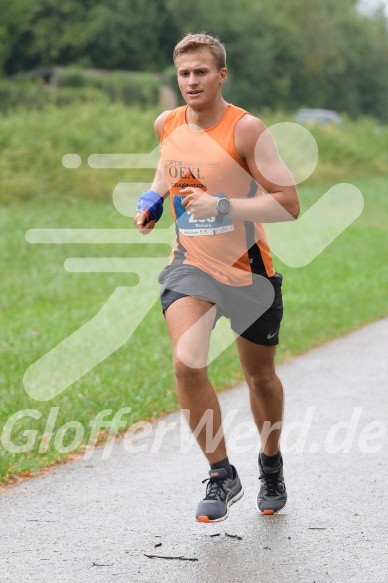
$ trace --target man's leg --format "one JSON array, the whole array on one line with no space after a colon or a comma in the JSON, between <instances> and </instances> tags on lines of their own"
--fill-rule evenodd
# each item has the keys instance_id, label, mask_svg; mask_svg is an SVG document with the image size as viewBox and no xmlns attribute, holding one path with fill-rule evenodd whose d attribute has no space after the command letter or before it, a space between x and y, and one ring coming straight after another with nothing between
<instances>
[{"instance_id":1,"label":"man's leg","mask_svg":"<svg viewBox=\"0 0 388 583\"><path fill-rule=\"evenodd\" d=\"M176 379L178 396L181 408L190 412L188 421L192 432L196 431L204 417L210 416L209 424L205 423L198 433L197 438L198 443L211 465L226 458L226 448L221 426L221 412L217 396L207 376L207 362L211 331L214 322L216 309L212 303L195 297L182 297L172 303L166 311L166 322L173 348L173 356L174 372ZM217 433L220 438L218 443L213 451L206 447L206 437L207 431L210 438L209 446ZM194 325L201 319L200 325Z\"/></svg>"},{"instance_id":2,"label":"man's leg","mask_svg":"<svg viewBox=\"0 0 388 583\"><path fill-rule=\"evenodd\" d=\"M216 307L210 302L193 297L183 297L174 301L166 310L166 321L173 348L174 369L181 408L189 412L188 420L191 430L195 433L197 441L208 460L211 467L205 497L198 505L195 518L200 522L217 522L228 518L230 505L242 497L243 491L240 480L235 468L229 464L222 429L221 412L217 396L207 376L207 361L211 332L216 314Z\"/></svg>"},{"instance_id":3,"label":"man's leg","mask_svg":"<svg viewBox=\"0 0 388 583\"><path fill-rule=\"evenodd\" d=\"M252 412L261 437L262 449L258 459L260 473L259 477L261 485L257 498L257 509L264 514L273 514L283 508L286 504L287 496L283 472L283 462L279 447L283 414L283 389L280 381L275 372L274 359L276 347L260 345L239 337L237 343L240 359L245 377L250 391L250 400Z\"/></svg>"},{"instance_id":4,"label":"man's leg","mask_svg":"<svg viewBox=\"0 0 388 583\"><path fill-rule=\"evenodd\" d=\"M261 436L263 452L268 456L273 456L278 452L283 414L283 389L280 379L276 376L274 361L276 346L267 346L255 344L239 336L236 341L240 360L245 378L249 388L250 402L254 419ZM273 429L268 433L273 424Z\"/></svg>"}]
</instances>

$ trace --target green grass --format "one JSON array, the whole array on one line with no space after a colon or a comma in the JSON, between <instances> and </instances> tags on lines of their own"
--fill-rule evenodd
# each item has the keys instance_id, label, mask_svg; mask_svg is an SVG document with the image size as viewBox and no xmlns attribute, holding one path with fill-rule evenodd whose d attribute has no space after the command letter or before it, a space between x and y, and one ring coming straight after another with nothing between
<instances>
[{"instance_id":1,"label":"green grass","mask_svg":"<svg viewBox=\"0 0 388 583\"><path fill-rule=\"evenodd\" d=\"M112 190L118 181L147 180L141 170L136 178L126 170L94 171L84 165L74 171L61 169L60 160L63 153L76 152L84 156L91 152L148 151L156 145L151 132L141 130L152 122L156 112L126 111L127 127L122 129L124 110L115 106L107 112L113 117L109 125L102 118L99 126L95 110L82 109L71 125L71 110L47 113L47 118L23 115L3 119L5 126L1 164L6 171L2 178L0 228L2 239L0 309L2 328L0 344L0 428L17 411L34 408L43 414L39 420L25 418L17 422L11 437L16 444L26 443L25 430L37 430L36 447L30 452L13 454L0 447L0 481L21 473L55 463L58 453L52 442L47 453L37 453L51 407L59 407L58 417L53 430L54 438L61 426L70 421L79 421L85 428L85 442L89 439L90 423L101 410L112 409L111 417L122 407L132 407L131 412L124 417L128 426L140 419L151 419L178 408L171 366L171 350L158 300L127 343L56 398L48 402L35 401L26 394L22 382L25 369L96 314L116 287L136 285L134 275L123 273L67 273L62 265L67 257L109 257L148 256L147 246L112 245L31 245L25 241L24 234L30 228L132 228L131 219L119 214L111 202ZM276 269L284 274L285 313L277 359L280 362L387 314L388 310L385 241L388 207L387 196L388 178L375 171L373 177L359 177L355 167L342 175L340 180L352 182L364 193L365 207L361 216L328 248L309 265L300 269L292 269L275 258ZM210 374L217 390L232 386L242 378L235 348L231 345L210 367ZM330 175L329 180L315 184L313 180L299 188L303 211L308 208L335 182ZM165 256L165 249L154 246L152 251L155 256ZM167 226L170 219L166 216L160 226ZM33 127L41 134L30 135ZM69 431L67 443L74 435ZM24 138L19 134L24 127Z\"/></svg>"},{"instance_id":2,"label":"green grass","mask_svg":"<svg viewBox=\"0 0 388 583\"><path fill-rule=\"evenodd\" d=\"M386 195L388 184L388 176L368 179L357 179L352 181L363 193L365 203L363 214L322 253L310 264L300 269L294 269L276 262L277 268L284 276L284 290L286 317L282 329L282 341L277 356L282 360L355 329L366 323L388 314L388 299L385 292L388 282L388 271L386 267L386 226L388 218L388 203ZM327 190L323 185L315 188L299 188L302 204L302 212Z\"/></svg>"},{"instance_id":3,"label":"green grass","mask_svg":"<svg viewBox=\"0 0 388 583\"><path fill-rule=\"evenodd\" d=\"M74 105L62 108L48 106L44 110L31 112L23 109L0 116L1 131L0 136L0 174L1 178L0 203L9 203L15 200L49 199L54 200L70 200L74 203L80 199L108 200L112 185L121 181L152 181L153 174L152 170L91 170L87 165L88 156L95 153L148 153L158 145L153 130L153 121L160 112L156 109L144 110L137 108L130 109L119 103L102 102ZM79 168L69 169L62 166L62 156L69 153L75 153L81 157L82 163Z\"/></svg>"},{"instance_id":4,"label":"green grass","mask_svg":"<svg viewBox=\"0 0 388 583\"><path fill-rule=\"evenodd\" d=\"M133 411L124 417L129 425L137 420L154 418L163 413L175 410L177 405L170 363L171 352L162 316L157 302L131 339L120 349L55 399L46 403L35 401L27 396L22 385L23 373L29 365L95 315L117 286L129 286L135 283L131 274L83 274L67 273L63 268L63 261L70 256L127 256L135 253L133 248L117 245L93 247L89 245L31 245L24 241L24 232L30 228L61 227L127 228L131 222L117 213L112 205L104 202L80 201L78 205L70 205L57 201L46 204L39 200L26 203L15 203L2 209L1 226L4 253L1 263L3 282L0 300L3 328L1 343L1 425L17 411L32 408L42 412L41 420L24 419L15 426L13 440L20 444L26 442L21 430L36 428L38 448L51 407L60 407L54 433L67 421L78 420L86 429L85 440L89 434L88 424L102 409L112 409L112 416L120 407L131 406ZM278 354L278 362L305 351L388 313L387 295L381 292L387 285L387 272L384 268L385 260L384 232L388 213L386 194L388 178L356 180L356 184L363 191L366 201L364 214L324 252L309 265L301 269L292 269L276 261L276 268L284 274L284 298L286 311ZM52 446L45 455L35 450L24 454L12 454L3 449L0 458L0 479L25 471L53 463L59 455ZM241 378L235 347L231 346L210 367L210 373L217 390L233 385ZM300 188L302 206L307 209L325 189L323 185L318 188ZM143 245L135 254L147 254Z\"/></svg>"},{"instance_id":5,"label":"green grass","mask_svg":"<svg viewBox=\"0 0 388 583\"><path fill-rule=\"evenodd\" d=\"M15 200L49 199L73 202L88 198L107 201L113 185L118 182L142 182L151 181L153 172L147 169L107 170L91 170L87 164L88 155L95 153L148 153L156 147L157 143L153 130L153 121L161 111L154 109L128 108L121 104L103 101L89 104L80 103L61 108L49 106L40 111L18 110L0 116L0 203L9 203ZM374 119L362 119L356 122L345 119L343 127L326 130L319 128L310 128L319 146L319 164L307 183L318 184L324 181L342 181L344 175L352 178L385 174L388 167L388 126L381 126ZM63 154L75 153L81 156L82 164L78 169L63 169L61 162ZM293 121L293 115L258 112L268 126L285 120Z\"/></svg>"}]
</instances>

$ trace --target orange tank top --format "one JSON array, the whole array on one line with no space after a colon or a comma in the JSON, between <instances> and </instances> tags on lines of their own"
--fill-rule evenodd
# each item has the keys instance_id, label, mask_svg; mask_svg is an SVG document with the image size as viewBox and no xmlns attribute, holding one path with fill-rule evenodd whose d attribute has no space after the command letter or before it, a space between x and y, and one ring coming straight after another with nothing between
<instances>
[{"instance_id":1,"label":"orange tank top","mask_svg":"<svg viewBox=\"0 0 388 583\"><path fill-rule=\"evenodd\" d=\"M262 224L226 217L220 222L218 217L209 217L203 220L196 220L181 204L183 197L179 191L188 186L200 188L209 195L215 196L224 194L231 199L244 198L257 195L257 185L253 178L245 161L241 159L234 145L234 132L236 123L248 112L230 104L217 124L204 130L186 123L186 114L187 106L178 107L167 116L162 129L160 153L162 165L169 188L172 214L176 222L176 241L170 257L170 264L186 264L196 266L209 274L222 283L235 286L249 285L252 281L252 273L262 274L271 277L275 273Z\"/></svg>"}]
</instances>

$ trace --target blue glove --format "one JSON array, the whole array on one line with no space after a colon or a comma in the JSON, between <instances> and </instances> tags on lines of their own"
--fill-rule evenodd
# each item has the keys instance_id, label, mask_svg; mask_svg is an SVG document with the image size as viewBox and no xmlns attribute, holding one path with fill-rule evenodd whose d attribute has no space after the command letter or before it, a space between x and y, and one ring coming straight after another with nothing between
<instances>
[{"instance_id":1,"label":"blue glove","mask_svg":"<svg viewBox=\"0 0 388 583\"><path fill-rule=\"evenodd\" d=\"M139 196L137 206L137 211L148 211L146 215L156 222L161 218L163 211L163 197L153 190L150 190Z\"/></svg>"}]
</instances>

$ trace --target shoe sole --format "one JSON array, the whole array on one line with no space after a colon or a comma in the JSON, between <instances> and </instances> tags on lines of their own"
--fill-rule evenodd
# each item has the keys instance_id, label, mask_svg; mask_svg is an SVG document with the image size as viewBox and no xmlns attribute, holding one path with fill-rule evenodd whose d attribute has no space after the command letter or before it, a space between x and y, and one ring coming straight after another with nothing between
<instances>
[{"instance_id":1,"label":"shoe sole","mask_svg":"<svg viewBox=\"0 0 388 583\"><path fill-rule=\"evenodd\" d=\"M240 499L241 499L244 494L244 491L242 487L241 490L230 500L229 501L227 507L227 513L222 517L213 520L208 518L209 517L205 515L201 515L196 518L197 523L198 522L205 523L215 523L220 522L227 519L229 515L229 510L230 506L236 502Z\"/></svg>"},{"instance_id":2,"label":"shoe sole","mask_svg":"<svg viewBox=\"0 0 388 583\"><path fill-rule=\"evenodd\" d=\"M285 507L287 503L287 499L283 507L278 510L268 509L266 509L262 511L259 508L257 502L257 498L256 500L256 507L260 514L265 515L273 515L282 511Z\"/></svg>"}]
</instances>

